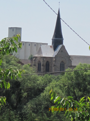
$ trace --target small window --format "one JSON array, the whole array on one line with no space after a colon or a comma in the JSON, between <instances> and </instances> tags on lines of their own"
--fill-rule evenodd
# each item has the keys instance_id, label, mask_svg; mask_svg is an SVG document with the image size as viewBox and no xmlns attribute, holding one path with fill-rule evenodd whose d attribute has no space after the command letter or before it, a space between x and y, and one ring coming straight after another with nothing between
<instances>
[{"instance_id":1,"label":"small window","mask_svg":"<svg viewBox=\"0 0 90 121\"><path fill-rule=\"evenodd\" d=\"M24 46L24 43L23 44Z\"/></svg>"},{"instance_id":2,"label":"small window","mask_svg":"<svg viewBox=\"0 0 90 121\"><path fill-rule=\"evenodd\" d=\"M36 46L36 44L33 45Z\"/></svg>"},{"instance_id":3,"label":"small window","mask_svg":"<svg viewBox=\"0 0 90 121\"><path fill-rule=\"evenodd\" d=\"M60 63L60 71L65 71L65 65L63 61Z\"/></svg>"},{"instance_id":4,"label":"small window","mask_svg":"<svg viewBox=\"0 0 90 121\"><path fill-rule=\"evenodd\" d=\"M29 45L30 47L30 44Z\"/></svg>"}]
</instances>

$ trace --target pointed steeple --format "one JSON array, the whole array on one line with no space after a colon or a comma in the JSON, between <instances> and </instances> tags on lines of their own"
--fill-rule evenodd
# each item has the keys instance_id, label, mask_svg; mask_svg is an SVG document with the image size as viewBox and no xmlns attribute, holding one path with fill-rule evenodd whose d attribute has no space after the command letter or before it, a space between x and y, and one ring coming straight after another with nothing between
<instances>
[{"instance_id":1,"label":"pointed steeple","mask_svg":"<svg viewBox=\"0 0 90 121\"><path fill-rule=\"evenodd\" d=\"M60 9L58 9L58 13L57 17L56 24L53 36L52 41L52 43L54 51L55 51L58 46L62 44L63 44L63 38L61 26L60 13Z\"/></svg>"}]
</instances>

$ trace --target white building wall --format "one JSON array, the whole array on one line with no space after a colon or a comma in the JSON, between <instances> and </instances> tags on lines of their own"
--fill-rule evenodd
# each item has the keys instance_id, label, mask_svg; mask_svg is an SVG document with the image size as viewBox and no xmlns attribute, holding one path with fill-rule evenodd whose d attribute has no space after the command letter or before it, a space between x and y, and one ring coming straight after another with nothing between
<instances>
[{"instance_id":1,"label":"white building wall","mask_svg":"<svg viewBox=\"0 0 90 121\"><path fill-rule=\"evenodd\" d=\"M32 42L28 42L22 41L21 40L21 39L20 37L19 42L21 41L23 43L22 44L22 48L17 50L19 51L16 53L14 53L15 56L20 59L28 59L30 55L35 55L39 49L41 45L49 45L46 43L40 43ZM21 28L17 27L9 27L8 30L8 37L12 37L18 34L20 34L21 37L22 30Z\"/></svg>"},{"instance_id":2,"label":"white building wall","mask_svg":"<svg viewBox=\"0 0 90 121\"><path fill-rule=\"evenodd\" d=\"M35 55L42 44L43 45L47 45L47 43L42 43L28 42L22 42L22 46L21 50L20 48L18 52L19 54L18 58L21 59L28 59L30 55Z\"/></svg>"},{"instance_id":3,"label":"white building wall","mask_svg":"<svg viewBox=\"0 0 90 121\"><path fill-rule=\"evenodd\" d=\"M32 43L32 55L35 55L36 53L36 43Z\"/></svg>"},{"instance_id":4,"label":"white building wall","mask_svg":"<svg viewBox=\"0 0 90 121\"><path fill-rule=\"evenodd\" d=\"M41 43L37 43L36 50L37 52L42 44ZM43 44L44 44L44 43L43 42Z\"/></svg>"},{"instance_id":5,"label":"white building wall","mask_svg":"<svg viewBox=\"0 0 90 121\"><path fill-rule=\"evenodd\" d=\"M21 37L21 35L22 29L18 27L9 27L8 30L8 37L12 37L18 34L20 34ZM18 40L21 41L21 38Z\"/></svg>"},{"instance_id":6,"label":"white building wall","mask_svg":"<svg viewBox=\"0 0 90 121\"><path fill-rule=\"evenodd\" d=\"M22 43L22 48L18 50L20 50L19 55L19 59L24 59L24 48L25 44L24 46L25 43Z\"/></svg>"},{"instance_id":7,"label":"white building wall","mask_svg":"<svg viewBox=\"0 0 90 121\"><path fill-rule=\"evenodd\" d=\"M28 42L27 41L25 46L26 46L25 50L26 48L25 54L25 58L28 59L31 54L30 55L30 50L31 46L30 48L31 44Z\"/></svg>"}]
</instances>

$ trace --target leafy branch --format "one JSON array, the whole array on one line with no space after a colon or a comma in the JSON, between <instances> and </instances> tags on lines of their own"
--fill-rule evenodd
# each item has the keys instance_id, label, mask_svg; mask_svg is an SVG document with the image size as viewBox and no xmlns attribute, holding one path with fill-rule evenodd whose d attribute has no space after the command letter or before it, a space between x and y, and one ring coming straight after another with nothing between
<instances>
[{"instance_id":1,"label":"leafy branch","mask_svg":"<svg viewBox=\"0 0 90 121\"><path fill-rule=\"evenodd\" d=\"M54 101L55 105L55 106L50 107L53 109L54 108L58 108L56 109L61 108L67 109L63 111L65 111L65 116L72 119L70 120L73 121L74 121L78 119L80 121L85 121L83 120L88 121L90 121L90 115L89 117L90 111L90 97L83 97L78 101L74 100L72 96L69 96L65 98L61 98L60 96L57 96L57 94L51 90L50 92L51 100ZM50 110L53 112L54 114L54 110ZM78 110L73 110L73 109L77 109ZM60 110L59 112L61 112Z\"/></svg>"},{"instance_id":2,"label":"leafy branch","mask_svg":"<svg viewBox=\"0 0 90 121\"><path fill-rule=\"evenodd\" d=\"M15 36L10 38L5 38L0 41L0 88L9 89L10 87L10 83L5 81L7 78L16 79L17 77L21 77L21 72L22 74L23 70L13 69L14 68L5 69L5 70L1 68L2 63L2 59L4 55L7 55L14 52L17 52L17 48L21 48L22 47L22 43L20 42L18 42L18 40L20 37L19 33L18 35ZM2 96L0 98L0 109L5 103L6 105L6 97Z\"/></svg>"}]
</instances>

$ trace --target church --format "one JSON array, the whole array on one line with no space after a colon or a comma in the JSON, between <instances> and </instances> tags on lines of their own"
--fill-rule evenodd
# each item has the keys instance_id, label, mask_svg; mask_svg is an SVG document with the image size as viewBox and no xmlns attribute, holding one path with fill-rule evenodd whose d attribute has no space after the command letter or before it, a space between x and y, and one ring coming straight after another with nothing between
<instances>
[{"instance_id":1,"label":"church","mask_svg":"<svg viewBox=\"0 0 90 121\"><path fill-rule=\"evenodd\" d=\"M68 68L74 69L72 68L74 68L80 63L85 63L90 64L90 56L85 56L73 55L69 55L63 43L63 37L61 25L60 13L60 9L59 8L56 22L56 24L54 32L52 39L52 45L42 45L34 56L33 61L33 67L35 67L38 74L41 74L52 73L52 74L60 72L59 73L61 72L59 71L64 71Z\"/></svg>"}]
</instances>

